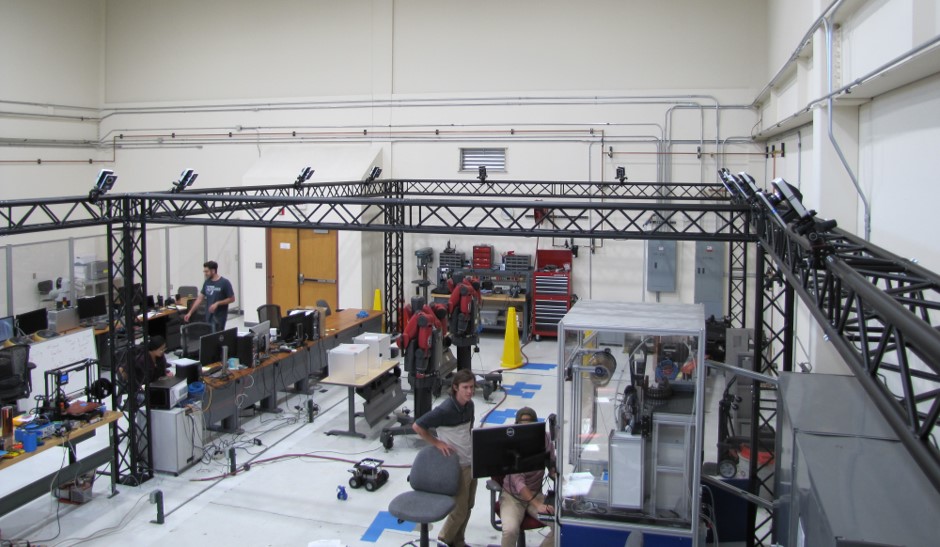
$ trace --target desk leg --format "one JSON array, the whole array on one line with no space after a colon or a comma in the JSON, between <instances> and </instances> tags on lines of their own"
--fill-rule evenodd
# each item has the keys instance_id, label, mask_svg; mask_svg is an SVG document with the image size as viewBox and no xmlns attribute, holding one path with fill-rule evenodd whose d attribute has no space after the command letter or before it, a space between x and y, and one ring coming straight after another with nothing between
<instances>
[{"instance_id":1,"label":"desk leg","mask_svg":"<svg viewBox=\"0 0 940 547\"><path fill-rule=\"evenodd\" d=\"M361 438L366 438L366 434L358 433L355 428L355 421L356 417L355 406L355 388L351 386L348 389L348 417L349 425L348 430L332 430L327 432L327 435L336 435L349 436Z\"/></svg>"}]
</instances>

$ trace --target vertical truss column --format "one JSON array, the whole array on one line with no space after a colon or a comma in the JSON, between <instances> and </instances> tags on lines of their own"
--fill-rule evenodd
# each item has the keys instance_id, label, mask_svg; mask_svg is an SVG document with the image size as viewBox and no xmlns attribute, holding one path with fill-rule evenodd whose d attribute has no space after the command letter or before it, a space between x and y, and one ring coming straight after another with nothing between
<instances>
[{"instance_id":1,"label":"vertical truss column","mask_svg":"<svg viewBox=\"0 0 940 547\"><path fill-rule=\"evenodd\" d=\"M109 346L112 382L116 385L113 407L124 412L124 420L115 421L112 442L118 469L113 470L119 483L137 486L153 477L149 395L136 371L136 356L147 346L139 347L135 335L136 316L143 312L145 272L145 224L141 219L131 218L130 198L124 197L124 215L120 229L116 229L113 223L108 225L108 254L110 258L109 299ZM147 322L142 320L143 344L147 341Z\"/></svg>"},{"instance_id":2,"label":"vertical truss column","mask_svg":"<svg viewBox=\"0 0 940 547\"><path fill-rule=\"evenodd\" d=\"M746 328L747 306L747 270L748 250L749 242L731 241L729 245L728 260L728 313L735 328Z\"/></svg>"},{"instance_id":3,"label":"vertical truss column","mask_svg":"<svg viewBox=\"0 0 940 547\"><path fill-rule=\"evenodd\" d=\"M754 358L754 372L777 378L779 370L792 370L792 349L793 341L792 324L794 301L794 291L774 266L763 247L758 245L756 266L757 286L755 308L756 318ZM758 496L774 499L774 447L771 433L776 430L777 408L777 390L775 385L753 381L752 418L750 436L751 457L749 463L749 491ZM750 504L748 518L748 546L771 546L774 529L773 514ZM762 463L760 453L769 453L771 457Z\"/></svg>"},{"instance_id":4,"label":"vertical truss column","mask_svg":"<svg viewBox=\"0 0 940 547\"><path fill-rule=\"evenodd\" d=\"M399 317L399 310L404 302L404 279L403 266L404 236L401 229L391 229L384 232L384 241L385 273L384 287L385 325L386 332L403 332L403 325L398 325ZM387 206L385 212L385 221L388 226L400 227L404 225L404 205L400 204ZM392 180L385 182L385 198L403 200L403 181Z\"/></svg>"}]
</instances>

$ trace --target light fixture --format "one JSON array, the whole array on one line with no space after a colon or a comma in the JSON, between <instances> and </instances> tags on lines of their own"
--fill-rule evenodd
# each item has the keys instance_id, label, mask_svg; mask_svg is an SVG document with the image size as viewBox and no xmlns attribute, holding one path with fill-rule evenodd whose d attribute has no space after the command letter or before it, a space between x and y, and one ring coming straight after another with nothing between
<instances>
[{"instance_id":1,"label":"light fixture","mask_svg":"<svg viewBox=\"0 0 940 547\"><path fill-rule=\"evenodd\" d=\"M105 194L112 189L117 179L117 177L111 169L102 169L99 173L95 186L89 191L89 201L95 203Z\"/></svg>"},{"instance_id":2,"label":"light fixture","mask_svg":"<svg viewBox=\"0 0 940 547\"><path fill-rule=\"evenodd\" d=\"M174 182L170 193L180 193L188 187L191 186L198 176L198 174L192 169L185 169L181 173L178 181Z\"/></svg>"},{"instance_id":3,"label":"light fixture","mask_svg":"<svg viewBox=\"0 0 940 547\"><path fill-rule=\"evenodd\" d=\"M379 166L374 166L365 181L366 182L372 182L376 180L382 174L382 170Z\"/></svg>"},{"instance_id":4,"label":"light fixture","mask_svg":"<svg viewBox=\"0 0 940 547\"><path fill-rule=\"evenodd\" d=\"M298 176L294 183L295 188L299 189L302 184L310 179L315 170L310 167L304 167Z\"/></svg>"},{"instance_id":5,"label":"light fixture","mask_svg":"<svg viewBox=\"0 0 940 547\"><path fill-rule=\"evenodd\" d=\"M486 166L482 165L478 167L478 177L477 177L481 182L485 182L487 178L487 171Z\"/></svg>"},{"instance_id":6,"label":"light fixture","mask_svg":"<svg viewBox=\"0 0 940 547\"><path fill-rule=\"evenodd\" d=\"M625 172L625 167L623 166L618 166L616 169L616 177L622 185L626 181L627 179Z\"/></svg>"}]
</instances>

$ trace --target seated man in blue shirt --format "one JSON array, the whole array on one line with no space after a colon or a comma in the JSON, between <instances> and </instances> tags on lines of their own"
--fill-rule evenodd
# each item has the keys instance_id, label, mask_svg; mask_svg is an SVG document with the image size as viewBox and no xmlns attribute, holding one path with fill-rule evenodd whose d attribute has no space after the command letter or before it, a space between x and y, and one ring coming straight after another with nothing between
<instances>
[{"instance_id":1,"label":"seated man in blue shirt","mask_svg":"<svg viewBox=\"0 0 940 547\"><path fill-rule=\"evenodd\" d=\"M542 489L546 469L540 469L535 471L506 475L503 480L500 498L500 516L502 523L502 547L512 547L517 544L521 523L527 513L537 519L541 515L554 513L554 506L546 504ZM537 413L530 407L522 407L516 414L515 423L520 424L537 422ZM549 531L541 543L542 547L554 546L554 525L546 521ZM546 434L546 450L550 456L550 475L554 478L554 451L548 434Z\"/></svg>"}]
</instances>

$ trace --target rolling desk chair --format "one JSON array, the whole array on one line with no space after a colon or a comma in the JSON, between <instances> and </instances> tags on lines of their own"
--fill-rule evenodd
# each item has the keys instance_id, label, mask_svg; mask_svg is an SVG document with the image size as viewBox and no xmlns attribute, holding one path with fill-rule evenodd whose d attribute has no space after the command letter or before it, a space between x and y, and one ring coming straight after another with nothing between
<instances>
[{"instance_id":1,"label":"rolling desk chair","mask_svg":"<svg viewBox=\"0 0 940 547\"><path fill-rule=\"evenodd\" d=\"M179 286L178 293L179 297L194 298L198 296L199 292L199 288L195 286Z\"/></svg>"},{"instance_id":2,"label":"rolling desk chair","mask_svg":"<svg viewBox=\"0 0 940 547\"><path fill-rule=\"evenodd\" d=\"M259 319L259 324L269 320L271 328L279 328L279 326L281 315L281 310L279 305L273 304L265 304L258 307L257 311Z\"/></svg>"},{"instance_id":3,"label":"rolling desk chair","mask_svg":"<svg viewBox=\"0 0 940 547\"><path fill-rule=\"evenodd\" d=\"M180 330L181 336L181 357L198 360L200 349L200 338L205 335L212 333L212 328L210 324L205 322L192 322L182 325Z\"/></svg>"},{"instance_id":4,"label":"rolling desk chair","mask_svg":"<svg viewBox=\"0 0 940 547\"><path fill-rule=\"evenodd\" d=\"M456 504L454 497L458 492L461 472L456 453L445 457L435 446L427 446L420 450L414 461L411 473L408 478L412 491L397 495L389 504L389 512L401 522L405 520L420 523L420 546L429 547L429 523L440 521L450 513Z\"/></svg>"},{"instance_id":5,"label":"rolling desk chair","mask_svg":"<svg viewBox=\"0 0 940 547\"><path fill-rule=\"evenodd\" d=\"M317 308L318 307L325 308L325 316L327 316L331 315L331 309L328 302L327 301L323 299L319 299L316 303Z\"/></svg>"},{"instance_id":6,"label":"rolling desk chair","mask_svg":"<svg viewBox=\"0 0 940 547\"><path fill-rule=\"evenodd\" d=\"M28 362L30 346L26 345L14 345L0 349L0 406L15 405L18 399L28 398L31 391L31 370L37 366Z\"/></svg>"}]
</instances>

